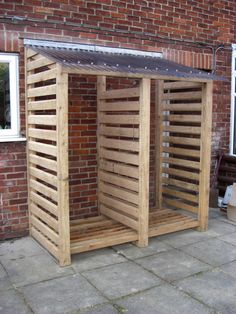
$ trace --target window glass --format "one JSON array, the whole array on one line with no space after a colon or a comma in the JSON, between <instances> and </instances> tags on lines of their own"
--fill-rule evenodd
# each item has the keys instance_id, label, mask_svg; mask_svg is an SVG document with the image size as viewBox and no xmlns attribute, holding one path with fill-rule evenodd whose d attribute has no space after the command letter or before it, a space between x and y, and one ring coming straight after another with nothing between
<instances>
[{"instance_id":1,"label":"window glass","mask_svg":"<svg viewBox=\"0 0 236 314\"><path fill-rule=\"evenodd\" d=\"M11 129L11 117L10 98L10 90L9 69L9 63L0 63L0 129Z\"/></svg>"}]
</instances>

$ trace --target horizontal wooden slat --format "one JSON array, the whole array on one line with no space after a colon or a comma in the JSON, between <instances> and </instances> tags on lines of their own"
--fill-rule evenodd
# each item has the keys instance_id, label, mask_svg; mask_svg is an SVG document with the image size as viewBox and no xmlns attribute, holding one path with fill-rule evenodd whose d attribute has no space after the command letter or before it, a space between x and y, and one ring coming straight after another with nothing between
<instances>
[{"instance_id":1,"label":"horizontal wooden slat","mask_svg":"<svg viewBox=\"0 0 236 314\"><path fill-rule=\"evenodd\" d=\"M41 72L36 74L28 75L27 78L27 84L33 84L35 83L44 81L56 78L56 69L52 69L50 70Z\"/></svg>"},{"instance_id":2,"label":"horizontal wooden slat","mask_svg":"<svg viewBox=\"0 0 236 314\"><path fill-rule=\"evenodd\" d=\"M163 157L162 159L163 163L171 164L176 165L177 165L189 168L198 169L200 168L200 163L195 161L193 161L182 159L175 158L169 157Z\"/></svg>"},{"instance_id":3,"label":"horizontal wooden slat","mask_svg":"<svg viewBox=\"0 0 236 314\"><path fill-rule=\"evenodd\" d=\"M168 188L164 187L162 189L163 194L165 194L176 197L182 199L190 201L197 203L198 203L198 195L195 195L187 193L181 191Z\"/></svg>"},{"instance_id":4,"label":"horizontal wooden slat","mask_svg":"<svg viewBox=\"0 0 236 314\"><path fill-rule=\"evenodd\" d=\"M194 112L203 110L202 109L202 104L200 103L182 103L178 104L164 104L162 107L164 112L165 111L191 111L189 112L196 111Z\"/></svg>"},{"instance_id":5,"label":"horizontal wooden slat","mask_svg":"<svg viewBox=\"0 0 236 314\"><path fill-rule=\"evenodd\" d=\"M138 222L132 219L117 212L107 207L102 204L101 203L100 209L101 213L117 221L118 221L123 224L126 225L131 228L135 230L138 230Z\"/></svg>"},{"instance_id":6,"label":"horizontal wooden slat","mask_svg":"<svg viewBox=\"0 0 236 314\"><path fill-rule=\"evenodd\" d=\"M129 128L125 127L126 128L118 127L109 127L102 125L100 127L100 135L112 136L123 137L135 138L139 138L139 129L137 128L132 128L134 127Z\"/></svg>"},{"instance_id":7,"label":"horizontal wooden slat","mask_svg":"<svg viewBox=\"0 0 236 314\"><path fill-rule=\"evenodd\" d=\"M30 188L32 188L37 191L43 194L49 198L56 202L58 201L58 196L57 191L56 191L49 187L39 182L32 179L30 179Z\"/></svg>"},{"instance_id":8,"label":"horizontal wooden slat","mask_svg":"<svg viewBox=\"0 0 236 314\"><path fill-rule=\"evenodd\" d=\"M169 115L164 115L163 118L164 121L179 122L183 122L200 123L201 121L201 116L199 115L179 115L167 114Z\"/></svg>"},{"instance_id":9,"label":"horizontal wooden slat","mask_svg":"<svg viewBox=\"0 0 236 314\"><path fill-rule=\"evenodd\" d=\"M29 115L28 118L28 124L34 124L43 125L56 126L56 116L54 115Z\"/></svg>"},{"instance_id":10,"label":"horizontal wooden slat","mask_svg":"<svg viewBox=\"0 0 236 314\"><path fill-rule=\"evenodd\" d=\"M28 61L27 64L27 71L32 71L32 70L46 66L51 66L49 65L55 64L55 61L53 61L44 57L42 57L38 59L33 61Z\"/></svg>"},{"instance_id":11,"label":"horizontal wooden slat","mask_svg":"<svg viewBox=\"0 0 236 314\"><path fill-rule=\"evenodd\" d=\"M162 183L169 185L170 185L184 189L192 191L194 191L198 192L199 190L199 185L179 180L166 177L162 177Z\"/></svg>"},{"instance_id":12,"label":"horizontal wooden slat","mask_svg":"<svg viewBox=\"0 0 236 314\"><path fill-rule=\"evenodd\" d=\"M105 111L111 111L109 112L115 111L113 112L122 111L139 111L139 102L137 101L123 101L121 102L101 102L99 110L102 112Z\"/></svg>"},{"instance_id":13,"label":"horizontal wooden slat","mask_svg":"<svg viewBox=\"0 0 236 314\"><path fill-rule=\"evenodd\" d=\"M195 180L199 180L199 175L198 173L194 173L187 171L175 169L172 168L162 167L162 172L168 174L178 176L184 178Z\"/></svg>"},{"instance_id":14,"label":"horizontal wooden slat","mask_svg":"<svg viewBox=\"0 0 236 314\"><path fill-rule=\"evenodd\" d=\"M36 227L42 233L54 243L55 243L57 246L59 241L59 237L58 235L54 230L50 228L45 224L39 220L36 216L32 215L31 216L31 221L32 225Z\"/></svg>"},{"instance_id":15,"label":"horizontal wooden slat","mask_svg":"<svg viewBox=\"0 0 236 314\"><path fill-rule=\"evenodd\" d=\"M42 153L56 157L57 155L57 147L52 145L36 142L30 142L32 141L28 142L28 148L29 150Z\"/></svg>"},{"instance_id":16,"label":"horizontal wooden slat","mask_svg":"<svg viewBox=\"0 0 236 314\"><path fill-rule=\"evenodd\" d=\"M114 174L107 173L103 171L100 170L99 173L99 178L105 182L107 182L116 185L120 187L126 188L130 190L138 192L139 186L138 181L134 179L125 178L125 177Z\"/></svg>"},{"instance_id":17,"label":"horizontal wooden slat","mask_svg":"<svg viewBox=\"0 0 236 314\"><path fill-rule=\"evenodd\" d=\"M55 84L53 85L49 85L40 87L32 88L28 89L27 95L29 98L33 97L46 96L51 95L55 95L56 93L56 86Z\"/></svg>"},{"instance_id":18,"label":"horizontal wooden slat","mask_svg":"<svg viewBox=\"0 0 236 314\"><path fill-rule=\"evenodd\" d=\"M186 92L168 93L164 93L163 96L163 101L168 100L184 100L188 99L190 100L197 99L201 99L202 97L202 92L200 91L196 91L198 92Z\"/></svg>"},{"instance_id":19,"label":"horizontal wooden slat","mask_svg":"<svg viewBox=\"0 0 236 314\"><path fill-rule=\"evenodd\" d=\"M132 216L136 218L137 218L138 210L136 206L132 205L127 202L113 198L112 196L105 195L102 193L100 193L99 196L99 202L110 208L110 207L121 212L125 215Z\"/></svg>"},{"instance_id":20,"label":"horizontal wooden slat","mask_svg":"<svg viewBox=\"0 0 236 314\"><path fill-rule=\"evenodd\" d=\"M231 167L233 166L228 166L220 165L220 167L219 171L223 171L227 172L234 173L236 172L236 167L235 166Z\"/></svg>"},{"instance_id":21,"label":"horizontal wooden slat","mask_svg":"<svg viewBox=\"0 0 236 314\"><path fill-rule=\"evenodd\" d=\"M104 137L101 137L100 140L100 145L104 147L125 150L137 152L139 151L139 142L135 141L127 140L109 139Z\"/></svg>"},{"instance_id":22,"label":"horizontal wooden slat","mask_svg":"<svg viewBox=\"0 0 236 314\"><path fill-rule=\"evenodd\" d=\"M32 137L34 138L47 140L56 141L57 137L57 135L56 131L52 130L37 129L29 128L28 131L28 137Z\"/></svg>"},{"instance_id":23,"label":"horizontal wooden slat","mask_svg":"<svg viewBox=\"0 0 236 314\"><path fill-rule=\"evenodd\" d=\"M163 146L163 152L165 153L169 153L177 155L187 156L196 157L200 157L200 150L183 149L182 148L170 147Z\"/></svg>"},{"instance_id":24,"label":"horizontal wooden slat","mask_svg":"<svg viewBox=\"0 0 236 314\"><path fill-rule=\"evenodd\" d=\"M132 154L124 152L113 151L102 148L101 147L100 153L100 157L103 158L110 160L118 161L133 165L138 165L139 163L139 156L136 154Z\"/></svg>"},{"instance_id":25,"label":"horizontal wooden slat","mask_svg":"<svg viewBox=\"0 0 236 314\"><path fill-rule=\"evenodd\" d=\"M138 167L136 166L126 165L116 162L109 161L102 159L99 163L101 171L102 170L109 171L115 173L122 175L138 179Z\"/></svg>"},{"instance_id":26,"label":"horizontal wooden slat","mask_svg":"<svg viewBox=\"0 0 236 314\"><path fill-rule=\"evenodd\" d=\"M58 248L50 241L41 233L33 226L32 226L31 230L31 234L33 238L34 238L44 247L54 256L58 259L59 254L58 253Z\"/></svg>"},{"instance_id":27,"label":"horizontal wooden slat","mask_svg":"<svg viewBox=\"0 0 236 314\"><path fill-rule=\"evenodd\" d=\"M38 217L52 228L56 231L58 231L58 221L50 215L44 211L36 205L35 204L31 204L30 207L30 212L34 215Z\"/></svg>"},{"instance_id":28,"label":"horizontal wooden slat","mask_svg":"<svg viewBox=\"0 0 236 314\"><path fill-rule=\"evenodd\" d=\"M34 154L29 154L29 162L34 164L37 165L42 165L46 168L53 171L57 171L57 162L53 160L49 159L39 156L38 156Z\"/></svg>"},{"instance_id":29,"label":"horizontal wooden slat","mask_svg":"<svg viewBox=\"0 0 236 314\"><path fill-rule=\"evenodd\" d=\"M101 192L112 195L113 196L119 198L123 200L128 201L135 204L136 205L138 205L139 201L138 194L134 192L129 191L126 189L115 186L108 184L103 183L105 182L100 182L99 188Z\"/></svg>"},{"instance_id":30,"label":"horizontal wooden slat","mask_svg":"<svg viewBox=\"0 0 236 314\"><path fill-rule=\"evenodd\" d=\"M45 100L28 102L28 104L27 106L29 111L38 110L55 110L56 108L56 100L54 99L50 100Z\"/></svg>"},{"instance_id":31,"label":"horizontal wooden slat","mask_svg":"<svg viewBox=\"0 0 236 314\"><path fill-rule=\"evenodd\" d=\"M165 203L168 205L172 206L176 208L182 209L193 213L198 213L198 207L193 206L185 203L182 201L175 200L164 198Z\"/></svg>"},{"instance_id":32,"label":"horizontal wooden slat","mask_svg":"<svg viewBox=\"0 0 236 314\"><path fill-rule=\"evenodd\" d=\"M186 137L168 136L163 136L162 139L163 142L168 143L179 144L183 145L200 146L200 139L196 138Z\"/></svg>"},{"instance_id":33,"label":"horizontal wooden slat","mask_svg":"<svg viewBox=\"0 0 236 314\"><path fill-rule=\"evenodd\" d=\"M30 197L31 201L35 202L35 203L44 208L49 212L57 217L58 215L58 211L57 206L48 200L44 198L36 193L32 191L30 193Z\"/></svg>"},{"instance_id":34,"label":"horizontal wooden slat","mask_svg":"<svg viewBox=\"0 0 236 314\"><path fill-rule=\"evenodd\" d=\"M29 173L30 175L35 177L41 180L46 182L47 183L56 187L57 187L57 178L56 176L39 169L36 168L32 166L29 169Z\"/></svg>"},{"instance_id":35,"label":"horizontal wooden slat","mask_svg":"<svg viewBox=\"0 0 236 314\"><path fill-rule=\"evenodd\" d=\"M165 126L164 124L163 129L163 131L166 132L178 133L193 134L201 134L201 128L199 127L183 126Z\"/></svg>"},{"instance_id":36,"label":"horizontal wooden slat","mask_svg":"<svg viewBox=\"0 0 236 314\"><path fill-rule=\"evenodd\" d=\"M113 99L118 98L116 99L126 98L135 97L139 97L140 92L139 88L128 88L126 89L120 89L110 90L103 92L100 93L100 98L98 99Z\"/></svg>"},{"instance_id":37,"label":"horizontal wooden slat","mask_svg":"<svg viewBox=\"0 0 236 314\"><path fill-rule=\"evenodd\" d=\"M29 48L27 48L26 51L27 59L28 59L34 56L38 55L38 52L35 51Z\"/></svg>"},{"instance_id":38,"label":"horizontal wooden slat","mask_svg":"<svg viewBox=\"0 0 236 314\"><path fill-rule=\"evenodd\" d=\"M106 124L131 124L131 125L135 124L139 124L139 115L130 115L132 114L126 115L121 114L119 115L115 115L101 114L100 117L99 123Z\"/></svg>"},{"instance_id":39,"label":"horizontal wooden slat","mask_svg":"<svg viewBox=\"0 0 236 314\"><path fill-rule=\"evenodd\" d=\"M165 82L164 85L164 89L178 90L179 89L196 88L201 88L202 84L197 82L193 82L189 81L191 82L186 81L180 82L182 81L178 81L174 82Z\"/></svg>"}]
</instances>

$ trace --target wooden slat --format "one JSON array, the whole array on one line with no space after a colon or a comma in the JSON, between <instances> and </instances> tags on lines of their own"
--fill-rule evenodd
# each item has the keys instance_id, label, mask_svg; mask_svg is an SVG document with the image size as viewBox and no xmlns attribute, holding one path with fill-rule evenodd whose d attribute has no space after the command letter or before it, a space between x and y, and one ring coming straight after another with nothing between
<instances>
[{"instance_id":1,"label":"wooden slat","mask_svg":"<svg viewBox=\"0 0 236 314\"><path fill-rule=\"evenodd\" d=\"M177 104L164 104L163 106L163 110L166 111L191 111L189 112L195 111L193 112L199 111L199 113L202 109L202 104L200 103L181 103Z\"/></svg>"},{"instance_id":2,"label":"wooden slat","mask_svg":"<svg viewBox=\"0 0 236 314\"><path fill-rule=\"evenodd\" d=\"M199 190L199 185L179 180L166 177L163 177L162 180L163 183L169 185L170 185L181 188L192 191L194 191L198 192Z\"/></svg>"},{"instance_id":3,"label":"wooden slat","mask_svg":"<svg viewBox=\"0 0 236 314\"><path fill-rule=\"evenodd\" d=\"M109 208L108 208L102 204L101 205L101 212L105 215L115 220L120 222L121 223L126 225L135 230L138 230L138 222L113 210Z\"/></svg>"},{"instance_id":4,"label":"wooden slat","mask_svg":"<svg viewBox=\"0 0 236 314\"><path fill-rule=\"evenodd\" d=\"M34 227L32 225L31 235L32 233L33 238L34 238L44 247L54 256L57 258L58 258L58 248L50 241L41 233Z\"/></svg>"},{"instance_id":5,"label":"wooden slat","mask_svg":"<svg viewBox=\"0 0 236 314\"><path fill-rule=\"evenodd\" d=\"M174 114L176 115L170 114L166 115L165 113L163 116L164 121L179 122L183 122L200 123L201 121L201 116L199 115L181 115Z\"/></svg>"},{"instance_id":6,"label":"wooden slat","mask_svg":"<svg viewBox=\"0 0 236 314\"><path fill-rule=\"evenodd\" d=\"M168 157L163 157L162 162L165 163L170 164L177 165L189 168L198 169L199 169L200 165L200 163L195 161L191 161L189 160L176 158Z\"/></svg>"},{"instance_id":7,"label":"wooden slat","mask_svg":"<svg viewBox=\"0 0 236 314\"><path fill-rule=\"evenodd\" d=\"M119 115L115 115L101 114L99 122L105 124L130 124L132 125L139 124L139 115L130 115L132 114L126 115L121 114Z\"/></svg>"},{"instance_id":8,"label":"wooden slat","mask_svg":"<svg viewBox=\"0 0 236 314\"><path fill-rule=\"evenodd\" d=\"M56 131L52 130L37 129L29 128L28 131L28 135L33 138L42 139L47 140L56 141Z\"/></svg>"},{"instance_id":9,"label":"wooden slat","mask_svg":"<svg viewBox=\"0 0 236 314\"><path fill-rule=\"evenodd\" d=\"M163 146L163 152L166 153L170 153L176 155L188 156L195 157L199 158L200 156L200 151L198 150L185 149L181 148L171 147Z\"/></svg>"},{"instance_id":10,"label":"wooden slat","mask_svg":"<svg viewBox=\"0 0 236 314\"><path fill-rule=\"evenodd\" d=\"M133 154L124 152L113 151L102 148L100 152L100 157L105 159L117 161L122 162L133 165L138 165L139 163L139 159L137 154Z\"/></svg>"},{"instance_id":11,"label":"wooden slat","mask_svg":"<svg viewBox=\"0 0 236 314\"><path fill-rule=\"evenodd\" d=\"M36 97L43 96L54 95L56 92L56 86L58 85L53 84L55 85L49 85L40 87L32 88L28 89L28 97Z\"/></svg>"},{"instance_id":12,"label":"wooden slat","mask_svg":"<svg viewBox=\"0 0 236 314\"><path fill-rule=\"evenodd\" d=\"M138 210L136 206L132 205L129 203L122 200L120 200L116 199L111 196L107 196L105 195L101 192L99 195L99 197L100 203L101 203L110 208L110 207L114 209L112 210L117 210L123 213L123 215L128 216L132 216L136 218L137 218Z\"/></svg>"},{"instance_id":13,"label":"wooden slat","mask_svg":"<svg viewBox=\"0 0 236 314\"><path fill-rule=\"evenodd\" d=\"M58 221L50 215L37 206L38 205L32 204L31 210L33 215L37 216L39 218L47 224L56 231L58 231Z\"/></svg>"},{"instance_id":14,"label":"wooden slat","mask_svg":"<svg viewBox=\"0 0 236 314\"><path fill-rule=\"evenodd\" d=\"M52 214L56 216L57 218L58 214L58 211L57 206L48 200L34 192L31 191L30 194L30 199L34 202L40 206L44 208Z\"/></svg>"},{"instance_id":15,"label":"wooden slat","mask_svg":"<svg viewBox=\"0 0 236 314\"><path fill-rule=\"evenodd\" d=\"M186 137L168 136L163 136L162 138L163 142L168 143L178 144L182 145L199 146L200 148L200 139L196 138Z\"/></svg>"},{"instance_id":16,"label":"wooden slat","mask_svg":"<svg viewBox=\"0 0 236 314\"><path fill-rule=\"evenodd\" d=\"M28 148L31 152L32 151L43 153L52 156L56 157L57 155L57 151L56 146L51 145L37 142L29 142L28 144Z\"/></svg>"},{"instance_id":17,"label":"wooden slat","mask_svg":"<svg viewBox=\"0 0 236 314\"><path fill-rule=\"evenodd\" d=\"M201 99L202 97L202 92L200 91L196 91L198 92L186 92L168 93L164 93L163 96L163 101L168 100L184 100L188 99L190 100Z\"/></svg>"},{"instance_id":18,"label":"wooden slat","mask_svg":"<svg viewBox=\"0 0 236 314\"><path fill-rule=\"evenodd\" d=\"M100 99L115 99L115 98L119 99L124 98L139 97L139 88L128 88L126 89L118 89L105 91L100 94Z\"/></svg>"},{"instance_id":19,"label":"wooden slat","mask_svg":"<svg viewBox=\"0 0 236 314\"><path fill-rule=\"evenodd\" d=\"M51 69L51 70L41 72L36 74L28 75L27 80L27 84L33 84L39 82L45 81L56 78L56 71L55 69Z\"/></svg>"},{"instance_id":20,"label":"wooden slat","mask_svg":"<svg viewBox=\"0 0 236 314\"><path fill-rule=\"evenodd\" d=\"M106 182L125 188L132 190L130 191L136 191L137 193L139 188L138 181L134 179L130 179L114 174L107 173L102 171L101 170L99 174L102 181Z\"/></svg>"},{"instance_id":21,"label":"wooden slat","mask_svg":"<svg viewBox=\"0 0 236 314\"><path fill-rule=\"evenodd\" d=\"M31 188L43 194L49 198L56 202L58 201L58 196L57 191L56 191L49 187L39 182L32 179L30 179L30 182Z\"/></svg>"},{"instance_id":22,"label":"wooden slat","mask_svg":"<svg viewBox=\"0 0 236 314\"><path fill-rule=\"evenodd\" d=\"M103 135L109 136L124 137L135 138L139 138L139 129L137 128L132 128L134 127L129 128L113 127L109 127L102 125L101 124L100 130L100 134Z\"/></svg>"},{"instance_id":23,"label":"wooden slat","mask_svg":"<svg viewBox=\"0 0 236 314\"><path fill-rule=\"evenodd\" d=\"M100 145L104 147L125 150L136 152L140 151L139 150L139 143L136 141L126 140L110 139L103 137L101 137L100 140Z\"/></svg>"},{"instance_id":24,"label":"wooden slat","mask_svg":"<svg viewBox=\"0 0 236 314\"><path fill-rule=\"evenodd\" d=\"M54 115L31 115L29 116L28 117L28 124L33 124L44 125L55 126L56 124L56 116Z\"/></svg>"},{"instance_id":25,"label":"wooden slat","mask_svg":"<svg viewBox=\"0 0 236 314\"><path fill-rule=\"evenodd\" d=\"M35 51L29 48L28 48L25 50L27 59L28 59L34 56L38 55L38 52Z\"/></svg>"},{"instance_id":26,"label":"wooden slat","mask_svg":"<svg viewBox=\"0 0 236 314\"><path fill-rule=\"evenodd\" d=\"M194 173L187 171L175 169L172 168L162 167L162 172L168 174L181 177L184 178L195 180L199 180L199 175L198 173Z\"/></svg>"},{"instance_id":27,"label":"wooden slat","mask_svg":"<svg viewBox=\"0 0 236 314\"><path fill-rule=\"evenodd\" d=\"M46 182L47 183L56 187L57 187L57 180L56 176L39 169L35 168L31 166L29 169L30 175L35 177L41 180Z\"/></svg>"},{"instance_id":28,"label":"wooden slat","mask_svg":"<svg viewBox=\"0 0 236 314\"><path fill-rule=\"evenodd\" d=\"M137 101L123 101L121 102L108 102L110 103L105 102L101 104L100 109L101 112L106 111L111 111L109 112L116 111L114 112L121 111L138 111L139 109L139 102Z\"/></svg>"},{"instance_id":29,"label":"wooden slat","mask_svg":"<svg viewBox=\"0 0 236 314\"><path fill-rule=\"evenodd\" d=\"M54 64L55 64L55 61L53 61L44 57L42 57L38 59L33 61L28 61L27 66L27 71L29 71L39 68L47 66Z\"/></svg>"},{"instance_id":30,"label":"wooden slat","mask_svg":"<svg viewBox=\"0 0 236 314\"><path fill-rule=\"evenodd\" d=\"M165 198L165 203L168 205L172 206L176 208L182 209L193 213L198 213L198 207L193 206L185 203L182 201L174 200Z\"/></svg>"},{"instance_id":31,"label":"wooden slat","mask_svg":"<svg viewBox=\"0 0 236 314\"><path fill-rule=\"evenodd\" d=\"M29 111L36 110L55 110L56 108L56 100L54 99L50 100L46 100L36 101L29 101L28 104L28 109Z\"/></svg>"},{"instance_id":32,"label":"wooden slat","mask_svg":"<svg viewBox=\"0 0 236 314\"><path fill-rule=\"evenodd\" d=\"M36 165L43 165L43 167L53 171L56 171L57 169L57 162L55 160L51 160L40 156L38 156L34 154L29 154L29 159L30 163L32 163Z\"/></svg>"},{"instance_id":33,"label":"wooden slat","mask_svg":"<svg viewBox=\"0 0 236 314\"><path fill-rule=\"evenodd\" d=\"M165 82L164 85L164 89L178 90L179 89L196 88L201 88L202 86L202 84L197 82L186 81L180 82L182 81L178 81L174 82Z\"/></svg>"},{"instance_id":34,"label":"wooden slat","mask_svg":"<svg viewBox=\"0 0 236 314\"><path fill-rule=\"evenodd\" d=\"M45 223L41 222L36 216L32 215L32 225L38 229L42 233L54 243L57 245L59 241L59 237L57 233L52 229L48 227Z\"/></svg>"},{"instance_id":35,"label":"wooden slat","mask_svg":"<svg viewBox=\"0 0 236 314\"><path fill-rule=\"evenodd\" d=\"M136 166L127 165L116 162L109 161L105 160L101 160L100 163L100 169L103 170L108 171L122 175L138 179L138 167Z\"/></svg>"},{"instance_id":36,"label":"wooden slat","mask_svg":"<svg viewBox=\"0 0 236 314\"><path fill-rule=\"evenodd\" d=\"M138 199L138 194L134 192L130 191L129 191L126 189L115 186L108 184L103 183L105 182L101 182L100 187L100 191L104 193L108 194L126 201L128 201L135 204L136 205L138 205L139 200Z\"/></svg>"},{"instance_id":37,"label":"wooden slat","mask_svg":"<svg viewBox=\"0 0 236 314\"><path fill-rule=\"evenodd\" d=\"M201 134L201 128L199 127L183 126L172 126L164 125L163 127L163 131L166 132L178 133L193 134L197 134L197 135Z\"/></svg>"},{"instance_id":38,"label":"wooden slat","mask_svg":"<svg viewBox=\"0 0 236 314\"><path fill-rule=\"evenodd\" d=\"M198 195L195 195L187 193L181 191L168 188L164 187L163 188L163 193L168 195L176 197L182 199L190 201L197 203L198 203Z\"/></svg>"}]
</instances>

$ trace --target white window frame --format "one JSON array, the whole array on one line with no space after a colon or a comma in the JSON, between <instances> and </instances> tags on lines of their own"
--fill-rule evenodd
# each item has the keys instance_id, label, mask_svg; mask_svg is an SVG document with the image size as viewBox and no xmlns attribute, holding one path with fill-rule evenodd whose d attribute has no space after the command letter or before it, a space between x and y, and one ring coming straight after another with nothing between
<instances>
[{"instance_id":1,"label":"white window frame","mask_svg":"<svg viewBox=\"0 0 236 314\"><path fill-rule=\"evenodd\" d=\"M19 102L19 58L17 54L9 53L0 53L0 63L8 63L9 65L9 72L10 94L10 101L11 123L11 128L9 129L0 129L0 142L15 141L22 140L24 139L20 137L20 125Z\"/></svg>"},{"instance_id":2,"label":"white window frame","mask_svg":"<svg viewBox=\"0 0 236 314\"><path fill-rule=\"evenodd\" d=\"M235 70L236 62L236 44L232 44L232 63L231 86L231 113L230 132L230 153L231 155L235 155L233 149L234 151L234 141L236 141L236 137L235 139L234 136L236 125L236 114L235 110L236 102L235 98L236 96L235 86L236 76L236 68Z\"/></svg>"}]
</instances>

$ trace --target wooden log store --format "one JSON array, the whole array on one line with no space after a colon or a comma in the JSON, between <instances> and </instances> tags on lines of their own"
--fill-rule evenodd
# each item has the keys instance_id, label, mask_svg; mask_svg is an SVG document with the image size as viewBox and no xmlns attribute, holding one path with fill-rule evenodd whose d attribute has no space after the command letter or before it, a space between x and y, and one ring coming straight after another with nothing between
<instances>
[{"instance_id":1,"label":"wooden log store","mask_svg":"<svg viewBox=\"0 0 236 314\"><path fill-rule=\"evenodd\" d=\"M155 56L140 56L118 53L102 52L90 47L86 50L61 47L52 47L46 44L26 42L25 52L26 72L27 138L30 234L57 259L61 266L69 265L73 254L133 241L140 247L148 246L148 238L190 228L197 228L201 231L207 230L208 216L209 182L211 146L212 86L213 75L174 63ZM70 221L68 165L68 75L71 73L97 76L97 98L98 202L99 216ZM156 204L155 208L149 208L150 103L152 89L155 89L155 160ZM107 77L136 78L137 85L121 89L108 89L106 83Z\"/></svg>"}]
</instances>

